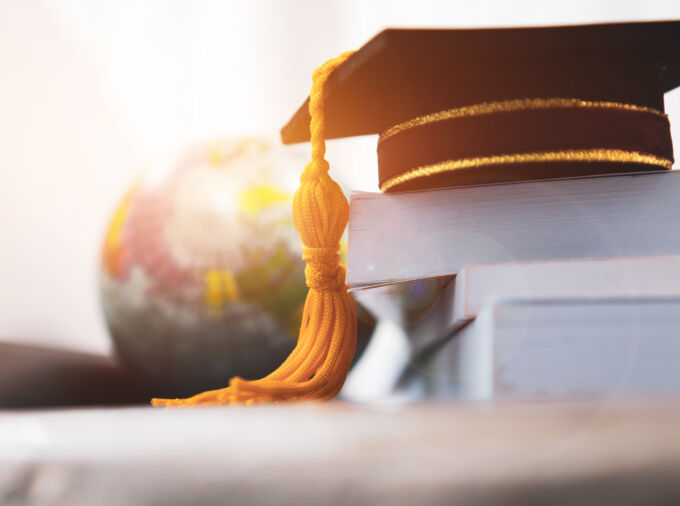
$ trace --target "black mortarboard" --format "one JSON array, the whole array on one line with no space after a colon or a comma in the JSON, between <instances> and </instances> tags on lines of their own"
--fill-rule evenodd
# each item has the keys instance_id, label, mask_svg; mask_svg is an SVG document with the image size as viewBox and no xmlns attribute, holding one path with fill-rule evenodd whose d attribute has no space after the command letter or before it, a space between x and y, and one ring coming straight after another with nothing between
<instances>
[{"instance_id":1,"label":"black mortarboard","mask_svg":"<svg viewBox=\"0 0 680 506\"><path fill-rule=\"evenodd\" d=\"M332 138L381 133L378 149L379 179L383 191L398 191L455 185L671 168L672 150L668 120L664 113L663 94L680 84L680 21L556 27L484 29L388 29L378 34L333 72L326 85L325 106L325 138ZM309 140L308 100L281 131L284 144Z\"/></svg>"}]
</instances>

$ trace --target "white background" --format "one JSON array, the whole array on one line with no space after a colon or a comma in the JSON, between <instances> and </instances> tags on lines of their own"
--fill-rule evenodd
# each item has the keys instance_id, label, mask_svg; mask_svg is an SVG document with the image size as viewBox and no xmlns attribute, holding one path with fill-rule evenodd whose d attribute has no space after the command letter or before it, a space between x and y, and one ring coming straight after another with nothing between
<instances>
[{"instance_id":1,"label":"white background","mask_svg":"<svg viewBox=\"0 0 680 506\"><path fill-rule=\"evenodd\" d=\"M140 169L193 142L225 136L261 135L273 138L308 93L312 69L326 59L359 46L387 26L466 27L553 24L680 18L679 1L476 1L392 1L248 0L236 1L108 0L0 0L0 339L54 345L102 352L110 348L99 309L97 273L100 241L113 208ZM365 138L331 142L328 158L346 184L356 189L376 191L375 138ZM680 94L672 93L665 98L671 121L680 122Z\"/></svg>"}]
</instances>

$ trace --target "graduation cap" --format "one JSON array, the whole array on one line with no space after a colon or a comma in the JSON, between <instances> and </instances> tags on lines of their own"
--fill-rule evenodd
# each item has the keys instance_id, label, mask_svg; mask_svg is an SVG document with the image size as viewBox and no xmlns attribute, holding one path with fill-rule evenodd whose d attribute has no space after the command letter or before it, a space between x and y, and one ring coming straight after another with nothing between
<instances>
[{"instance_id":1,"label":"graduation cap","mask_svg":"<svg viewBox=\"0 0 680 506\"><path fill-rule=\"evenodd\" d=\"M664 115L663 94L680 84L680 21L552 27L485 29L388 29L377 35L342 64L327 81L325 101L325 138L333 138L378 133L379 182L384 192L540 178L562 177L671 168L672 150L668 118ZM309 141L309 101L305 102L281 131L284 143Z\"/></svg>"},{"instance_id":2,"label":"graduation cap","mask_svg":"<svg viewBox=\"0 0 680 506\"><path fill-rule=\"evenodd\" d=\"M153 399L153 405L175 406L330 399L341 389L356 346L356 308L344 282L344 269L339 263L339 242L349 217L348 203L338 185L330 178L325 157L325 138L380 133L378 156L381 188L385 191L422 189L453 185L631 171L669 169L673 161L668 119L663 112L663 93L680 84L680 21L541 28L462 30L385 30L354 53L346 53L325 63L314 72L310 97L281 132L284 143L312 141L312 161L304 169L293 203L293 218L303 244L308 292L297 347L279 368L261 380L247 381L233 377L229 386L185 399Z\"/></svg>"}]
</instances>

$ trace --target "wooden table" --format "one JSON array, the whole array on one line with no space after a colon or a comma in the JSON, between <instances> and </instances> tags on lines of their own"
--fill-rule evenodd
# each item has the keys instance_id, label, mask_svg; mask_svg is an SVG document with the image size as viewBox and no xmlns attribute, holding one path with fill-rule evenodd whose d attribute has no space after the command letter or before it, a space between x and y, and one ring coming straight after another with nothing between
<instances>
[{"instance_id":1,"label":"wooden table","mask_svg":"<svg viewBox=\"0 0 680 506\"><path fill-rule=\"evenodd\" d=\"M680 504L680 401L651 402L609 401L562 404L508 404L491 406L443 404L352 406L340 403L238 408L200 408L183 410L143 408L122 408L0 412L0 505L148 505L253 504L338 505L371 504L410 505L487 505Z\"/></svg>"}]
</instances>

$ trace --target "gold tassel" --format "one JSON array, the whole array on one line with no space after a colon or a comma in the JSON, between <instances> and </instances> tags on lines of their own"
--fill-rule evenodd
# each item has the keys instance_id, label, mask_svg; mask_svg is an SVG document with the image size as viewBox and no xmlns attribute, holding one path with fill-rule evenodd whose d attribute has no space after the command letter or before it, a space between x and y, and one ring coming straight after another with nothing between
<instances>
[{"instance_id":1,"label":"gold tassel","mask_svg":"<svg viewBox=\"0 0 680 506\"><path fill-rule=\"evenodd\" d=\"M232 378L228 387L204 392L185 399L152 399L153 406L179 406L259 403L298 400L329 400L337 394L345 381L356 346L356 316L354 303L345 286L345 269L340 264L339 243L349 218L349 205L339 186L328 174L329 165L325 159L324 118L324 102L325 84L330 74L351 55L349 51L327 62L314 71L310 101L312 160L306 166L300 178L300 185L293 198L293 219L303 244L303 258L307 264L305 274L309 290L305 304L300 333L296 347L279 368L264 378L250 381L236 377Z\"/></svg>"}]
</instances>

